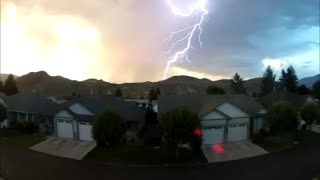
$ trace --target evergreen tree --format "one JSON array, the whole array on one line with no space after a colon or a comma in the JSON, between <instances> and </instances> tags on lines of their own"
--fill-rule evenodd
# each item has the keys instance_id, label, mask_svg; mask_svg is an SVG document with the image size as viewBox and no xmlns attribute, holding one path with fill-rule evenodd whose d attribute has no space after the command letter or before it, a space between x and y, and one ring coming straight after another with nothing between
<instances>
[{"instance_id":1,"label":"evergreen tree","mask_svg":"<svg viewBox=\"0 0 320 180\"><path fill-rule=\"evenodd\" d=\"M280 82L280 86L282 90L286 90L287 91L296 93L298 89L298 78L296 74L295 69L290 65L287 69L287 71L286 71L283 69L281 73L282 74L279 80Z\"/></svg>"},{"instance_id":2,"label":"evergreen tree","mask_svg":"<svg viewBox=\"0 0 320 180\"><path fill-rule=\"evenodd\" d=\"M238 73L236 73L231 81L231 92L234 94L246 94L246 90L243 85L244 84L243 77L242 79Z\"/></svg>"},{"instance_id":3,"label":"evergreen tree","mask_svg":"<svg viewBox=\"0 0 320 180\"><path fill-rule=\"evenodd\" d=\"M149 92L149 100L152 100L150 101L155 100L157 99L157 94L155 89L153 88L151 88Z\"/></svg>"},{"instance_id":4,"label":"evergreen tree","mask_svg":"<svg viewBox=\"0 0 320 180\"><path fill-rule=\"evenodd\" d=\"M267 95L268 93L272 92L274 87L275 87L275 81L276 75L274 75L273 71L270 66L268 66L264 74L263 73L262 83L260 87L261 91L261 96Z\"/></svg>"},{"instance_id":5,"label":"evergreen tree","mask_svg":"<svg viewBox=\"0 0 320 180\"><path fill-rule=\"evenodd\" d=\"M122 90L121 92L120 88L117 88L115 94L116 97L123 97Z\"/></svg>"},{"instance_id":6,"label":"evergreen tree","mask_svg":"<svg viewBox=\"0 0 320 180\"><path fill-rule=\"evenodd\" d=\"M287 83L287 91L296 93L297 92L298 84L298 78L296 74L295 69L290 65L287 70L286 85Z\"/></svg>"},{"instance_id":7,"label":"evergreen tree","mask_svg":"<svg viewBox=\"0 0 320 180\"><path fill-rule=\"evenodd\" d=\"M156 91L157 99L160 94L161 96L161 92L159 87L157 87Z\"/></svg>"},{"instance_id":8,"label":"evergreen tree","mask_svg":"<svg viewBox=\"0 0 320 180\"><path fill-rule=\"evenodd\" d=\"M282 69L280 78L279 79L279 86L281 90L285 90L283 89L287 88L287 74L285 70L283 69Z\"/></svg>"},{"instance_id":9,"label":"evergreen tree","mask_svg":"<svg viewBox=\"0 0 320 180\"><path fill-rule=\"evenodd\" d=\"M10 74L5 82L3 89L4 94L9 95L7 96L13 95L18 93L18 89L16 85L16 81L14 80L14 76L11 74Z\"/></svg>"}]
</instances>

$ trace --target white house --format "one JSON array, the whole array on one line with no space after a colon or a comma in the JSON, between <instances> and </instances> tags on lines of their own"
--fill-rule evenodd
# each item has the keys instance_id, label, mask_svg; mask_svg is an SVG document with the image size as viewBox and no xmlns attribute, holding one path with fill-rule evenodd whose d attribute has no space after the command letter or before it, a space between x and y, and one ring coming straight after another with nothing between
<instances>
[{"instance_id":1,"label":"white house","mask_svg":"<svg viewBox=\"0 0 320 180\"><path fill-rule=\"evenodd\" d=\"M263 107L261 104L244 95L174 95L170 96L161 96L158 101L159 109L159 114L163 113L172 108L180 106L186 106L192 111L198 114L199 118L201 119L203 144L206 145L220 143L228 143L237 141L241 141L249 139L251 135L256 133L264 127L264 117L267 111Z\"/></svg>"},{"instance_id":2,"label":"white house","mask_svg":"<svg viewBox=\"0 0 320 180\"><path fill-rule=\"evenodd\" d=\"M104 108L108 108L113 110L117 112L126 120L127 124L127 134L132 134L136 135L143 121L145 116L144 111L137 107L134 103L128 102L123 101L122 99L107 95L98 95L96 96L91 96L81 97L73 100L67 103L55 114L54 121L54 129L55 135L59 137L66 138L77 139L87 141L93 141L91 130L92 130L92 126L97 114L101 112Z\"/></svg>"}]
</instances>

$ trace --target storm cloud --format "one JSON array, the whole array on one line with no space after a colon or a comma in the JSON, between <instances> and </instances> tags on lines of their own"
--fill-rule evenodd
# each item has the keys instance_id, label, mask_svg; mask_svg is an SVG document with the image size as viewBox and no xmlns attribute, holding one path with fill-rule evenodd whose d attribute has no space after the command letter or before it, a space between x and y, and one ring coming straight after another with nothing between
<instances>
[{"instance_id":1,"label":"storm cloud","mask_svg":"<svg viewBox=\"0 0 320 180\"><path fill-rule=\"evenodd\" d=\"M167 5L166 0L74 0L2 0L1 12L5 12L6 5L13 4L16 8L17 16L15 20L23 24L21 40L34 43L34 55L29 57L29 53L25 53L22 60L20 56L9 54L1 55L3 72L21 75L31 71L45 70L54 75L60 75L79 80L94 78L115 82L152 81L161 80L168 57L162 54L166 49L162 41L172 32L184 26L186 22L194 20L174 16ZM296 69L299 77L311 76L319 73L319 0L260 0L209 0L208 5L209 13L203 26L202 40L204 45L200 48L196 42L189 54L191 63L175 63L169 71L169 76L178 75L191 75L201 78L205 77L210 79L229 78L236 72L246 78L261 76L263 69L268 65L283 63L282 68L292 64ZM94 41L71 45L75 55L64 56L63 52L61 56L54 55L62 51L56 51L61 45L55 37L56 32L52 30L61 22L73 25L75 31L82 28L89 32L94 32ZM13 61L33 65L23 69L14 69ZM81 72L71 73L70 68L64 66L65 61L70 61L68 65L78 66ZM1 20L1 30L4 22L9 21L2 13ZM1 49L8 42L1 40ZM82 57L75 56L79 52L83 53ZM279 71L275 65L274 70ZM74 50L73 46L79 49ZM84 35L79 34L80 38ZM182 2L177 0L178 4Z\"/></svg>"}]
</instances>

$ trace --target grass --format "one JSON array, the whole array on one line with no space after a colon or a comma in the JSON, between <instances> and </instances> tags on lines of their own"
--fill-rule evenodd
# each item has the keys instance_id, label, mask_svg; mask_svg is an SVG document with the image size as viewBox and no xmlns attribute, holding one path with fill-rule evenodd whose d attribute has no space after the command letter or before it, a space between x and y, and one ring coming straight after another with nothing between
<instances>
[{"instance_id":1,"label":"grass","mask_svg":"<svg viewBox=\"0 0 320 180\"><path fill-rule=\"evenodd\" d=\"M254 138L253 142L270 152L277 152L290 149L295 147L297 145L293 142L297 142L300 144L311 142L317 139L320 139L320 134L308 131L299 131L298 134L294 133L283 133L275 135L270 135L262 136L264 135L259 135Z\"/></svg>"},{"instance_id":2,"label":"grass","mask_svg":"<svg viewBox=\"0 0 320 180\"><path fill-rule=\"evenodd\" d=\"M43 141L46 139L45 136L40 135L36 134L26 134L16 130L8 129L0 129L0 139L3 139L9 143L20 147L31 147L31 146Z\"/></svg>"},{"instance_id":3,"label":"grass","mask_svg":"<svg viewBox=\"0 0 320 180\"><path fill-rule=\"evenodd\" d=\"M166 151L162 148L155 149L155 148L148 146L126 145L121 145L116 147L110 148L106 148L98 147L93 150L89 153L87 155L84 159L87 160L92 160L105 162L110 163L124 164L145 165L153 165L174 164L193 163L206 162L206 160L202 153L203 152L195 152L188 149L183 149L179 157L177 159L175 150L168 150Z\"/></svg>"}]
</instances>

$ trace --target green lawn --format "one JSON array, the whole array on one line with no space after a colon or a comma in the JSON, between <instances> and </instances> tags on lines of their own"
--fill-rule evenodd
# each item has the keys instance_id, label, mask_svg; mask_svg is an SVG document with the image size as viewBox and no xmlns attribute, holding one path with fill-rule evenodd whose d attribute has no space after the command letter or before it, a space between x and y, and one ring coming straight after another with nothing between
<instances>
[{"instance_id":1,"label":"green lawn","mask_svg":"<svg viewBox=\"0 0 320 180\"><path fill-rule=\"evenodd\" d=\"M298 144L301 144L310 142L320 138L320 134L308 131L299 131L297 136L296 133L284 133L276 135L269 135L265 136L259 135L258 137L254 138L253 142L270 152L277 152L285 150L290 149L296 146L297 145L293 142L298 142Z\"/></svg>"},{"instance_id":2,"label":"green lawn","mask_svg":"<svg viewBox=\"0 0 320 180\"><path fill-rule=\"evenodd\" d=\"M45 136L40 135L36 134L25 134L16 130L6 129L0 129L0 139L2 139L6 141L11 144L21 147L29 147L45 140L46 139Z\"/></svg>"},{"instance_id":3,"label":"green lawn","mask_svg":"<svg viewBox=\"0 0 320 180\"><path fill-rule=\"evenodd\" d=\"M181 156L177 158L174 150L170 151L165 151L162 149L156 149L152 147L146 146L123 145L115 147L111 148L104 148L98 147L91 151L84 159L89 160L101 161L109 163L127 164L142 165L152 165L175 164L192 163L207 162L201 151L197 153L187 149L183 149Z\"/></svg>"}]
</instances>

